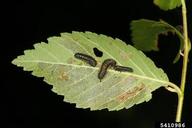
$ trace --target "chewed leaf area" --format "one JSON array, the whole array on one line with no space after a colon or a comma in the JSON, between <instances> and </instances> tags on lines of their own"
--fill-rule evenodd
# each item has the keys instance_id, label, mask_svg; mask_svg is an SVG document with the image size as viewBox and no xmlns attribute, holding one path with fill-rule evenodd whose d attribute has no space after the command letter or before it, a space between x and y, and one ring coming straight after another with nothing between
<instances>
[{"instance_id":1,"label":"chewed leaf area","mask_svg":"<svg viewBox=\"0 0 192 128\"><path fill-rule=\"evenodd\" d=\"M103 52L96 48L93 48L94 54L98 57L102 57L103 56Z\"/></svg>"},{"instance_id":2,"label":"chewed leaf area","mask_svg":"<svg viewBox=\"0 0 192 128\"><path fill-rule=\"evenodd\" d=\"M170 32L177 35L179 37L180 41L180 47L178 52L173 62L175 63L179 60L180 56L180 51L183 51L184 44L182 40L183 40L183 36L181 32L176 28L172 26L166 22L162 20L158 21L149 20L145 19L141 19L139 20L135 20L131 22L132 38L132 42L133 40L134 46L138 49L139 49L143 51L157 51L159 50L158 45L158 39L160 34L168 35L168 32ZM170 42L165 42L168 43Z\"/></svg>"},{"instance_id":3,"label":"chewed leaf area","mask_svg":"<svg viewBox=\"0 0 192 128\"><path fill-rule=\"evenodd\" d=\"M118 39L114 39L110 37L100 34L100 35L90 32L74 32L70 33L61 33L61 36L48 38L48 43L41 42L34 45L34 49L24 51L24 55L19 56L11 62L18 66L23 67L25 71L32 71L33 76L44 77L44 81L53 86L52 90L56 93L64 96L64 101L71 103L75 103L77 108L89 108L92 110L108 109L109 111L118 110L125 108L129 108L136 104L151 100L152 95L151 93L162 86L168 86L163 83L168 80L167 76L162 69L156 67L154 63L140 51ZM109 59L115 61L116 68L108 66L104 75L100 80L98 77L99 72L104 61ZM94 48L100 52L103 56L99 56L95 53Z\"/></svg>"}]
</instances>

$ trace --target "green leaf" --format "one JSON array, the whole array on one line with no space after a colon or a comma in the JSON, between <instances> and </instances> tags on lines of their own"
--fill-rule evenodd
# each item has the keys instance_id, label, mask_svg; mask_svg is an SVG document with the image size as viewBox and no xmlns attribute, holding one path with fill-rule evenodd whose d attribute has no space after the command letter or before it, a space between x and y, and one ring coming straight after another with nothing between
<instances>
[{"instance_id":1,"label":"green leaf","mask_svg":"<svg viewBox=\"0 0 192 128\"><path fill-rule=\"evenodd\" d=\"M176 56L173 62L175 63L179 60L180 56L180 51L182 51L184 46L183 40L183 36L180 31L176 28L172 26L166 22L162 20L158 21L149 20L145 19L141 19L139 20L135 20L131 22L132 37L132 41L133 41L135 47L143 51L157 51L159 50L158 45L158 36L161 34L167 35L168 32L173 32L171 33L177 34L177 35L180 39L180 48L177 55Z\"/></svg>"},{"instance_id":2,"label":"green leaf","mask_svg":"<svg viewBox=\"0 0 192 128\"><path fill-rule=\"evenodd\" d=\"M43 42L34 45L35 49L33 50L26 50L24 55L18 56L18 58L14 59L12 63L18 66L24 67L24 71L33 71L32 74L39 77L44 77L44 81L53 86L52 90L60 95L64 95L64 101L72 103L76 103L76 108L89 108L92 110L99 110L107 108L109 111L115 110L119 110L125 108L131 108L134 104L138 104L151 99L151 93L157 89L162 86L167 86L166 82L168 81L167 75L163 71L162 69L157 68L151 60L145 56L142 52L137 50L133 47L124 43L120 40L111 38L104 35L98 35L94 33L88 32L74 32L72 33L61 33L61 37L54 37L48 38L48 44ZM120 72L110 69L102 81L97 78L98 72L102 62L108 58L115 59L118 65L128 66L133 68L134 72ZM96 67L92 67L78 59L74 58L74 54L78 52L86 54L93 56L96 59L98 63ZM95 47L104 53L102 57L97 57L94 55L93 48Z\"/></svg>"},{"instance_id":3,"label":"green leaf","mask_svg":"<svg viewBox=\"0 0 192 128\"><path fill-rule=\"evenodd\" d=\"M161 9L167 11L165 10L170 10L175 8L181 6L181 0L154 0L154 4L156 5Z\"/></svg>"}]
</instances>

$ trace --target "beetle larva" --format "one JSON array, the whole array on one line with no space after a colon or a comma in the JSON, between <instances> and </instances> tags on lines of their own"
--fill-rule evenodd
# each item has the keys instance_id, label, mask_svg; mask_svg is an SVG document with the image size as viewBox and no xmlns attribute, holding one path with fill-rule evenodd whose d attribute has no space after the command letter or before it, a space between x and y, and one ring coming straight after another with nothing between
<instances>
[{"instance_id":1,"label":"beetle larva","mask_svg":"<svg viewBox=\"0 0 192 128\"><path fill-rule=\"evenodd\" d=\"M101 82L101 79L103 79L107 72L107 69L111 67L114 67L116 65L116 61L112 59L108 59L104 60L104 61L101 66L100 70L98 74L98 80L99 78Z\"/></svg>"},{"instance_id":2,"label":"beetle larva","mask_svg":"<svg viewBox=\"0 0 192 128\"><path fill-rule=\"evenodd\" d=\"M115 65L114 68L114 70L122 72L133 72L133 69L132 68L123 66Z\"/></svg>"},{"instance_id":3,"label":"beetle larva","mask_svg":"<svg viewBox=\"0 0 192 128\"><path fill-rule=\"evenodd\" d=\"M75 53L74 57L76 58L84 61L90 65L94 67L97 65L97 61L92 57L88 55L81 53Z\"/></svg>"}]
</instances>

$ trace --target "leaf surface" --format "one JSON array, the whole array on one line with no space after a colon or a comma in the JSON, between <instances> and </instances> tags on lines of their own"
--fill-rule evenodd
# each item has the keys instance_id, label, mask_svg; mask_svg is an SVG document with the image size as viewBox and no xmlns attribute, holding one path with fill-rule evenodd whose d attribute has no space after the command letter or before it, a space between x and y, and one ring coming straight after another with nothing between
<instances>
[{"instance_id":1,"label":"leaf surface","mask_svg":"<svg viewBox=\"0 0 192 128\"><path fill-rule=\"evenodd\" d=\"M166 10L164 11L169 10L170 10L175 8L181 6L181 0L154 0L154 4L156 5L163 10Z\"/></svg>"},{"instance_id":2,"label":"leaf surface","mask_svg":"<svg viewBox=\"0 0 192 128\"><path fill-rule=\"evenodd\" d=\"M52 90L60 95L64 95L64 101L72 103L75 103L77 108L89 108L92 110L99 110L107 108L109 111L115 110L119 110L125 108L129 108L136 104L142 103L142 102L150 100L152 96L151 93L157 89L162 86L168 86L162 81L168 81L167 75L163 71L162 69L156 67L152 61L148 58L140 51L129 45L126 45L123 41L102 35L98 35L94 33L88 32L75 32L71 33L61 33L61 37L54 37L48 38L48 43L41 42L34 45L35 49L31 50L26 50L24 55L19 56L11 62L18 66L24 67L24 71L33 71L32 74L39 77L44 77L44 81L53 86ZM127 66L133 68L134 72L120 72L109 69L106 75L101 81L97 78L98 72L102 62L109 58L115 59L118 65ZM92 67L84 62L75 58L74 59L74 54L78 52L90 55L96 59L98 63L96 67ZM103 52L103 57L96 57L92 48L96 48Z\"/></svg>"}]
</instances>

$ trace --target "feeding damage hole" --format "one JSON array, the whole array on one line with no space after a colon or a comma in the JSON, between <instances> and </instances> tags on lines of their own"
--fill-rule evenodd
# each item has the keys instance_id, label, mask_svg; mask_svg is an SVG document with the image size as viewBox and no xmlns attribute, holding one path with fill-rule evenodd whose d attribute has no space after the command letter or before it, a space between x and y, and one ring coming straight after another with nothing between
<instances>
[{"instance_id":1,"label":"feeding damage hole","mask_svg":"<svg viewBox=\"0 0 192 128\"><path fill-rule=\"evenodd\" d=\"M103 52L96 48L93 48L94 54L98 57L102 57L103 56Z\"/></svg>"}]
</instances>

